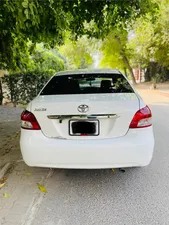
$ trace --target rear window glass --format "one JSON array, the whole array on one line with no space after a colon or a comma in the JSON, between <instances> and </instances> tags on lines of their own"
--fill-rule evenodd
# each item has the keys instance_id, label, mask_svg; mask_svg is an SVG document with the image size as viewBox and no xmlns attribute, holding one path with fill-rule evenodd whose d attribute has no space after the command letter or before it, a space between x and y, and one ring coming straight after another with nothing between
<instances>
[{"instance_id":1,"label":"rear window glass","mask_svg":"<svg viewBox=\"0 0 169 225\"><path fill-rule=\"evenodd\" d=\"M79 74L77 75L72 75L54 76L44 88L41 92L40 95L57 95L76 94L84 94L115 93L131 93L134 91L133 90L128 82L122 74Z\"/></svg>"}]
</instances>

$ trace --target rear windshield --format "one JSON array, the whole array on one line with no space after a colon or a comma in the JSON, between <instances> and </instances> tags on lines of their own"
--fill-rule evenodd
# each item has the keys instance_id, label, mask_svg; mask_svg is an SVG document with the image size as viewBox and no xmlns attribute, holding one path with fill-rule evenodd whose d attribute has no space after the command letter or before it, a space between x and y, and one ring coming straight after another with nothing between
<instances>
[{"instance_id":1,"label":"rear windshield","mask_svg":"<svg viewBox=\"0 0 169 225\"><path fill-rule=\"evenodd\" d=\"M77 75L72 75L54 76L44 88L41 92L40 95L59 95L78 94L92 94L113 93L131 93L134 91L133 90L128 82L122 74L79 74Z\"/></svg>"}]
</instances>

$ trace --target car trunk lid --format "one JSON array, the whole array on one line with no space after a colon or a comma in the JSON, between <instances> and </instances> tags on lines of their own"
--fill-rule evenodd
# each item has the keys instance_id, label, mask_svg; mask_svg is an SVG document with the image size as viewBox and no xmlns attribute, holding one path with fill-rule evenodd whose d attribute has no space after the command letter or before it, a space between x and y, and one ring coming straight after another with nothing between
<instances>
[{"instance_id":1,"label":"car trunk lid","mask_svg":"<svg viewBox=\"0 0 169 225\"><path fill-rule=\"evenodd\" d=\"M98 121L99 130L97 135L82 135L77 138L86 139L97 139L112 138L124 136L127 132L129 128L130 123L134 115L139 108L139 99L135 93L113 93L107 94L97 94L57 95L51 95L39 96L33 100L31 106L31 110L37 119L39 123L43 133L46 137L53 138L76 139L78 135L72 135L70 131L72 128L71 122L82 121ZM78 110L80 105L84 106L84 105L88 107L88 109L85 113Z\"/></svg>"}]
</instances>

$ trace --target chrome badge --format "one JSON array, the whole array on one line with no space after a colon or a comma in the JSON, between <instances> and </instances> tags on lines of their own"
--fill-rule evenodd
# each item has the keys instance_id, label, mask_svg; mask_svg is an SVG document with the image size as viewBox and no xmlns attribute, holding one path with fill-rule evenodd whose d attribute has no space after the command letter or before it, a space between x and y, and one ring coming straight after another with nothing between
<instances>
[{"instance_id":1,"label":"chrome badge","mask_svg":"<svg viewBox=\"0 0 169 225\"><path fill-rule=\"evenodd\" d=\"M86 113L89 109L89 106L85 105L79 105L77 109L78 109L78 111L82 113Z\"/></svg>"},{"instance_id":2,"label":"chrome badge","mask_svg":"<svg viewBox=\"0 0 169 225\"><path fill-rule=\"evenodd\" d=\"M48 109L44 108L35 108L34 111L46 111Z\"/></svg>"}]
</instances>

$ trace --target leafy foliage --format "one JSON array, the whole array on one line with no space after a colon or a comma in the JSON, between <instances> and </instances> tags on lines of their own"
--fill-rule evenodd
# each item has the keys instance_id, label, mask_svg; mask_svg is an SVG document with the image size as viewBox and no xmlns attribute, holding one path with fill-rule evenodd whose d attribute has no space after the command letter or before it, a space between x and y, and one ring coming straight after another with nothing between
<instances>
[{"instance_id":1,"label":"leafy foliage","mask_svg":"<svg viewBox=\"0 0 169 225\"><path fill-rule=\"evenodd\" d=\"M31 55L32 62L32 66L31 68L35 70L44 71L50 71L54 73L59 71L64 70L65 67L63 59L61 58L62 57L57 55L59 54L55 51L47 51L47 50L42 48L38 46L35 50L32 56Z\"/></svg>"},{"instance_id":2,"label":"leafy foliage","mask_svg":"<svg viewBox=\"0 0 169 225\"><path fill-rule=\"evenodd\" d=\"M134 35L129 44L131 48L135 49L135 54L133 58L133 62L139 63L143 68L148 68L146 75L146 80L151 80L154 76L159 81L164 81L168 79L168 74L167 69L169 69L169 44L168 40L169 28L169 22L168 18L169 10L169 1L167 0L162 1L156 0L154 1L159 4L157 8L154 16L150 13L145 16L138 19L136 21L133 28L134 32Z\"/></svg>"},{"instance_id":3,"label":"leafy foliage","mask_svg":"<svg viewBox=\"0 0 169 225\"><path fill-rule=\"evenodd\" d=\"M103 43L102 50L104 57L102 61L102 66L106 66L117 67L123 69L127 65L125 61L123 56L126 56L131 67L138 67L147 69L146 76L146 81L153 79L160 81L165 81L169 79L168 75L169 65L169 44L168 40L169 30L169 22L168 18L169 10L169 0L159 1L161 0L154 0L151 2L155 3L159 7L155 7L152 11L152 8L149 9L149 12L133 21L132 25L124 28L120 27L118 35L114 30L106 37ZM120 42L116 39L117 35L119 38ZM120 47L119 43L121 43L121 47Z\"/></svg>"},{"instance_id":4,"label":"leafy foliage","mask_svg":"<svg viewBox=\"0 0 169 225\"><path fill-rule=\"evenodd\" d=\"M41 1L37 0L4 0L0 2L0 67L16 71L19 68L24 67L29 58L29 56L36 43L45 43L47 47L53 47L57 44L63 44L66 30L70 31L73 38L83 34L88 34L89 36L100 37L98 38L105 36L114 25L124 26L131 21L131 19L136 18L146 12L150 7L154 7L150 0L134 0L116 1L104 0L100 1L90 0L73 0L69 1L65 0L45 0ZM92 23L92 26L86 27L84 23ZM31 47L27 46L29 41L33 43Z\"/></svg>"},{"instance_id":5,"label":"leafy foliage","mask_svg":"<svg viewBox=\"0 0 169 225\"><path fill-rule=\"evenodd\" d=\"M169 69L160 65L159 63L155 62L150 62L147 67L145 75L145 81L149 81L154 80L157 82L164 82L169 80Z\"/></svg>"},{"instance_id":6,"label":"leafy foliage","mask_svg":"<svg viewBox=\"0 0 169 225\"><path fill-rule=\"evenodd\" d=\"M111 67L124 70L124 72L127 68L129 72L133 83L135 83L135 79L132 68L130 62L131 55L133 54L133 50L128 47L128 34L127 30L121 29L114 29L105 39L103 42L101 49L103 53L103 58L101 62L101 66L104 67Z\"/></svg>"},{"instance_id":7,"label":"leafy foliage","mask_svg":"<svg viewBox=\"0 0 169 225\"><path fill-rule=\"evenodd\" d=\"M101 62L101 66L104 67L111 67L113 68L124 69L125 65L123 61L122 57L120 53L120 47L116 38L115 37L116 35L113 30L104 40L101 47L101 51L103 52L103 57ZM127 40L127 32L123 33L123 35L121 31L121 33L120 35L123 46L126 44Z\"/></svg>"},{"instance_id":8,"label":"leafy foliage","mask_svg":"<svg viewBox=\"0 0 169 225\"><path fill-rule=\"evenodd\" d=\"M37 71L29 71L31 72L20 73L5 75L3 79L3 83L5 84L7 92L7 96L10 101L16 105L17 104L26 104L32 100L39 92L43 87L44 85L49 79L53 74L49 72L47 72L41 71L43 72Z\"/></svg>"},{"instance_id":9,"label":"leafy foliage","mask_svg":"<svg viewBox=\"0 0 169 225\"><path fill-rule=\"evenodd\" d=\"M67 61L67 67L70 69L83 69L87 68L93 63L92 54L92 40L86 38L88 37L84 36L75 41L71 41L68 39L65 44L60 49L61 53L66 57Z\"/></svg>"}]
</instances>

